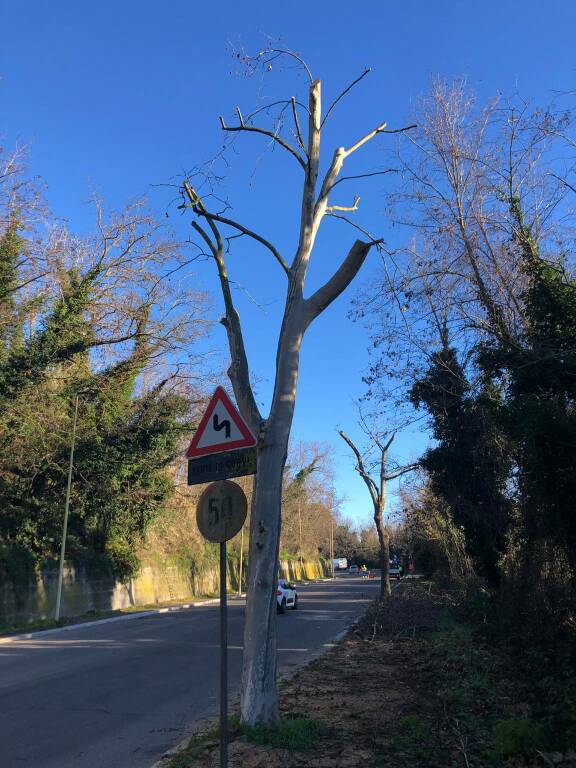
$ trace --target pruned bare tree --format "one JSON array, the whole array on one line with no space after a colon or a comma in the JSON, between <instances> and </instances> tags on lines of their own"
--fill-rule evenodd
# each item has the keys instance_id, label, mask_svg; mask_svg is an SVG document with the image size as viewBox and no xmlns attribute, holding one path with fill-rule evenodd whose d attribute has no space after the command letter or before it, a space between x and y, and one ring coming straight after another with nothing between
<instances>
[{"instance_id":1,"label":"pruned bare tree","mask_svg":"<svg viewBox=\"0 0 576 768\"><path fill-rule=\"evenodd\" d=\"M371 433L372 447L378 450L378 460L377 464L378 474L376 480L372 477L361 452L350 438L342 429L337 432L351 449L356 459L355 469L367 486L372 501L374 521L379 541L381 574L380 589L380 599L384 600L391 595L391 590L389 573L390 553L390 531L384 520L384 515L387 498L387 483L418 468L418 464L414 463L393 468L389 466L388 452L395 438L395 432L385 442L376 435Z\"/></svg>"},{"instance_id":2,"label":"pruned bare tree","mask_svg":"<svg viewBox=\"0 0 576 768\"><path fill-rule=\"evenodd\" d=\"M273 588L277 572L281 516L282 479L295 404L301 347L305 332L313 322L354 280L371 249L381 241L374 238L356 240L328 280L306 297L305 282L318 231L324 217L340 211L357 211L358 198L346 207L333 202L336 185L347 177L339 176L346 161L375 137L389 132L384 121L347 146L336 147L324 176L320 177L321 158L320 149L322 130L327 118L351 86L345 89L322 116L321 81L312 77L309 68L303 65L309 80L307 104L301 105L296 98L287 99L283 105L293 122L292 139L256 124L253 116L248 120L238 108L234 126L220 120L222 130L228 133L261 135L299 165L303 175L298 244L292 259L285 258L271 241L253 229L223 213L212 210L210 204L188 180L182 185L185 201L193 216L192 225L215 261L225 312L222 322L227 332L231 363L228 373L240 411L258 438L257 475L250 530L250 570L247 590L241 711L243 721L251 724L273 722L278 716L276 681L276 621ZM239 315L235 306L226 261L227 246L226 232L250 238L267 250L285 276L287 289L281 328L278 339L273 395L269 413L265 417L259 410L250 381L249 366ZM272 57L287 56L302 64L300 57L290 51L269 49L256 60L265 65ZM300 120L300 114L305 116L307 132Z\"/></svg>"}]
</instances>

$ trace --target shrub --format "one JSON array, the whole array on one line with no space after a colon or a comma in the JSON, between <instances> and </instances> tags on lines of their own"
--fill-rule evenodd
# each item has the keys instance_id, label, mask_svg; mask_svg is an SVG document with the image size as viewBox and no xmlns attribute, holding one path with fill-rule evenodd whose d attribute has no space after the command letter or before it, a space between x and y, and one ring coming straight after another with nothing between
<instances>
[{"instance_id":1,"label":"shrub","mask_svg":"<svg viewBox=\"0 0 576 768\"><path fill-rule=\"evenodd\" d=\"M532 755L543 746L544 739L542 726L528 719L516 718L508 718L496 722L493 729L496 750L502 757L506 757L520 754L526 756Z\"/></svg>"}]
</instances>

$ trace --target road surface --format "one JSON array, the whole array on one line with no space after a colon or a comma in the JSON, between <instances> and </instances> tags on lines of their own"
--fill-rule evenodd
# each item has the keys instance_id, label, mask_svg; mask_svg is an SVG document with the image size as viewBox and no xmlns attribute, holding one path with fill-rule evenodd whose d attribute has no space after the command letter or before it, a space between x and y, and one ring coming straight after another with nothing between
<instances>
[{"instance_id":1,"label":"road surface","mask_svg":"<svg viewBox=\"0 0 576 768\"><path fill-rule=\"evenodd\" d=\"M199 720L218 712L218 605L214 605L128 620L81 627L0 645L0 768L149 768L165 751L185 737ZM335 581L308 585L299 589L299 609L279 616L279 666L284 673L305 663L319 653L360 614L377 595L378 582L354 577L339 577ZM231 601L229 613L229 677L231 698L239 691L244 606L241 601Z\"/></svg>"}]
</instances>

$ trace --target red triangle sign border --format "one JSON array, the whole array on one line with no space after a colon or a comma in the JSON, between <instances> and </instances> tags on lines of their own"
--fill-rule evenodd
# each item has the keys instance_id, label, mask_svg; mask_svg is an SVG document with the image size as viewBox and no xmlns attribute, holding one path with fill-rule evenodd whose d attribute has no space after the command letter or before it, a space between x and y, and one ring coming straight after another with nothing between
<instances>
[{"instance_id":1,"label":"red triangle sign border","mask_svg":"<svg viewBox=\"0 0 576 768\"><path fill-rule=\"evenodd\" d=\"M186 458L190 459L216 453L245 448L254 447L257 443L256 439L242 418L236 407L232 402L223 387L218 386L215 390L190 444L186 452ZM215 408L220 401L243 437L233 441L224 442L200 448L198 446Z\"/></svg>"}]
</instances>

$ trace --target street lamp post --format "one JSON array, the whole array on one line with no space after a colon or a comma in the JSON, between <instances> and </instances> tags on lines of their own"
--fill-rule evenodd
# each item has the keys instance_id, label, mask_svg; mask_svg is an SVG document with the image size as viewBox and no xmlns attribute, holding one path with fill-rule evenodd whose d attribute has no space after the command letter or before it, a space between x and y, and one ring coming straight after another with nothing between
<instances>
[{"instance_id":1,"label":"street lamp post","mask_svg":"<svg viewBox=\"0 0 576 768\"><path fill-rule=\"evenodd\" d=\"M68 520L72 478L74 455L76 432L79 401L80 396L84 392L78 392L76 395L70 455L64 516L60 556L57 592L55 614L55 620L58 621L60 617L61 598L63 581L63 576Z\"/></svg>"}]
</instances>

